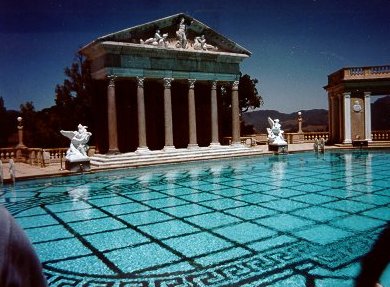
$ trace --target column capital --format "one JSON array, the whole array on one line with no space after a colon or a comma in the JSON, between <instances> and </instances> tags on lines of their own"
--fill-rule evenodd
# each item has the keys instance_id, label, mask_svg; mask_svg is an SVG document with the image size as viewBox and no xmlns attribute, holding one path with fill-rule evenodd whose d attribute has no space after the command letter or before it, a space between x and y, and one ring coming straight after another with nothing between
<instances>
[{"instance_id":1,"label":"column capital","mask_svg":"<svg viewBox=\"0 0 390 287\"><path fill-rule=\"evenodd\" d=\"M172 78L163 78L164 84L164 88L171 88L171 84L174 79Z\"/></svg>"},{"instance_id":2,"label":"column capital","mask_svg":"<svg viewBox=\"0 0 390 287\"><path fill-rule=\"evenodd\" d=\"M144 82L145 78L143 77L137 77L139 76L136 77L137 81L137 87L142 88L144 87Z\"/></svg>"},{"instance_id":3,"label":"column capital","mask_svg":"<svg viewBox=\"0 0 390 287\"><path fill-rule=\"evenodd\" d=\"M351 92L345 92L342 94L344 97L345 98L350 98L351 96Z\"/></svg>"},{"instance_id":4,"label":"column capital","mask_svg":"<svg viewBox=\"0 0 390 287\"><path fill-rule=\"evenodd\" d=\"M188 79L189 87L190 89L194 89L195 85L196 79Z\"/></svg>"},{"instance_id":5,"label":"column capital","mask_svg":"<svg viewBox=\"0 0 390 287\"><path fill-rule=\"evenodd\" d=\"M239 82L240 81L234 81L232 84L232 89L234 90L238 90Z\"/></svg>"},{"instance_id":6,"label":"column capital","mask_svg":"<svg viewBox=\"0 0 390 287\"><path fill-rule=\"evenodd\" d=\"M371 96L371 92L364 92L364 96L366 97L370 97Z\"/></svg>"},{"instance_id":7,"label":"column capital","mask_svg":"<svg viewBox=\"0 0 390 287\"><path fill-rule=\"evenodd\" d=\"M212 90L216 90L217 88L217 81L215 80L216 81L212 81L211 84L211 88Z\"/></svg>"},{"instance_id":8,"label":"column capital","mask_svg":"<svg viewBox=\"0 0 390 287\"><path fill-rule=\"evenodd\" d=\"M117 78L117 76L115 75L107 75L107 79L109 80L109 86L113 87L115 86L115 82Z\"/></svg>"}]
</instances>

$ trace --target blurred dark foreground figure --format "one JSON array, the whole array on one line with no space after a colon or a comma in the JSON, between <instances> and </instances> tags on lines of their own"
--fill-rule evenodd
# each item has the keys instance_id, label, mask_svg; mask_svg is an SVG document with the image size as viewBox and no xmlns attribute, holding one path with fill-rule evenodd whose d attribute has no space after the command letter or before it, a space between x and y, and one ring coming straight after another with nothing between
<instances>
[{"instance_id":1,"label":"blurred dark foreground figure","mask_svg":"<svg viewBox=\"0 0 390 287\"><path fill-rule=\"evenodd\" d=\"M4 207L0 205L0 287L46 287L47 283L42 271L42 266L34 249L26 234L16 222L14 218L10 214Z\"/></svg>"},{"instance_id":2,"label":"blurred dark foreground figure","mask_svg":"<svg viewBox=\"0 0 390 287\"><path fill-rule=\"evenodd\" d=\"M356 277L355 287L380 287L379 280L383 272L386 268L390 261L390 224L389 222L381 233L369 252L363 257L361 265L361 271L357 278Z\"/></svg>"}]
</instances>

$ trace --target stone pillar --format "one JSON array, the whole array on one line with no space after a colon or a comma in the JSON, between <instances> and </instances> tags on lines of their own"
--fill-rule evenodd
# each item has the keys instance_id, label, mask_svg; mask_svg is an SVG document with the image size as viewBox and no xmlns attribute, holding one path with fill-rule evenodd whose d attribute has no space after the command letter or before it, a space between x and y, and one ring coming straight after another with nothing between
<instances>
[{"instance_id":1,"label":"stone pillar","mask_svg":"<svg viewBox=\"0 0 390 287\"><path fill-rule=\"evenodd\" d=\"M371 92L364 92L364 96L365 116L365 140L369 142L372 142L371 133L372 135L371 126Z\"/></svg>"},{"instance_id":2,"label":"stone pillar","mask_svg":"<svg viewBox=\"0 0 390 287\"><path fill-rule=\"evenodd\" d=\"M173 144L173 133L172 114L171 93L171 83L173 80L173 78L164 78L164 116L165 138L165 143L164 150L170 150L175 148Z\"/></svg>"},{"instance_id":3,"label":"stone pillar","mask_svg":"<svg viewBox=\"0 0 390 287\"><path fill-rule=\"evenodd\" d=\"M217 81L213 81L212 83L211 90L211 142L210 146L220 146L219 140L218 119L218 114L217 93Z\"/></svg>"},{"instance_id":4,"label":"stone pillar","mask_svg":"<svg viewBox=\"0 0 390 287\"><path fill-rule=\"evenodd\" d=\"M338 130L338 143L342 143L341 142L344 136L343 134L344 130L344 117L343 113L344 113L343 109L344 105L343 96L342 94L338 94L337 96L338 102L338 118L337 122Z\"/></svg>"},{"instance_id":5,"label":"stone pillar","mask_svg":"<svg viewBox=\"0 0 390 287\"><path fill-rule=\"evenodd\" d=\"M109 83L107 91L107 99L108 127L108 140L109 148L108 153L111 154L119 153L118 145L117 124L116 101L115 88L115 84L116 76L109 76Z\"/></svg>"},{"instance_id":6,"label":"stone pillar","mask_svg":"<svg viewBox=\"0 0 390 287\"><path fill-rule=\"evenodd\" d=\"M238 81L234 81L232 87L232 102L231 106L232 108L232 145L239 145L241 144L240 137L240 125L239 102L238 87L239 83Z\"/></svg>"},{"instance_id":7,"label":"stone pillar","mask_svg":"<svg viewBox=\"0 0 390 287\"><path fill-rule=\"evenodd\" d=\"M17 117L18 125L17 127L18 131L18 143L16 147L17 148L24 148L26 147L23 142L23 126L22 119L23 121L22 117L18 116L20 117Z\"/></svg>"},{"instance_id":8,"label":"stone pillar","mask_svg":"<svg viewBox=\"0 0 390 287\"><path fill-rule=\"evenodd\" d=\"M137 150L138 151L148 151L146 136L146 129L145 112L144 91L144 82L145 78L141 77L137 77L137 105L138 127L138 140L139 144Z\"/></svg>"},{"instance_id":9,"label":"stone pillar","mask_svg":"<svg viewBox=\"0 0 390 287\"><path fill-rule=\"evenodd\" d=\"M333 133L334 133L333 127L334 115L334 105L333 98L329 93L328 96L328 125L329 137L329 141L333 143L334 141Z\"/></svg>"},{"instance_id":10,"label":"stone pillar","mask_svg":"<svg viewBox=\"0 0 390 287\"><path fill-rule=\"evenodd\" d=\"M196 120L196 116L195 99L194 87L196 80L194 79L189 79L188 82L189 82L188 99L188 105L189 125L189 141L188 148L194 148L198 147L197 140Z\"/></svg>"},{"instance_id":11,"label":"stone pillar","mask_svg":"<svg viewBox=\"0 0 390 287\"><path fill-rule=\"evenodd\" d=\"M302 112L299 111L297 114L298 115L297 119L298 123L298 132L299 134L303 133L302 128L302 119L303 121L302 116Z\"/></svg>"},{"instance_id":12,"label":"stone pillar","mask_svg":"<svg viewBox=\"0 0 390 287\"><path fill-rule=\"evenodd\" d=\"M348 144L352 143L351 136L351 97L350 99L351 93L349 92L345 92L347 93L343 93L344 105L344 138L343 142L344 144Z\"/></svg>"}]
</instances>

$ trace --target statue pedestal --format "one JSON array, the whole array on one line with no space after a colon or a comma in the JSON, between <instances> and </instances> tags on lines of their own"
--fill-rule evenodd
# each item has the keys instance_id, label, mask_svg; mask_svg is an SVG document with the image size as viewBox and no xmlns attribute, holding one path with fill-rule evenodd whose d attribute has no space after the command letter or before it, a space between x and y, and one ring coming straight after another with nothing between
<instances>
[{"instance_id":1,"label":"statue pedestal","mask_svg":"<svg viewBox=\"0 0 390 287\"><path fill-rule=\"evenodd\" d=\"M269 147L269 151L273 151L276 154L287 154L288 152L288 145L286 144L269 144L268 147Z\"/></svg>"},{"instance_id":2,"label":"statue pedestal","mask_svg":"<svg viewBox=\"0 0 390 287\"><path fill-rule=\"evenodd\" d=\"M66 169L73 172L79 172L88 171L91 169L90 166L90 160L88 159L85 159L77 161L72 161L66 160L65 163L65 169Z\"/></svg>"}]
</instances>

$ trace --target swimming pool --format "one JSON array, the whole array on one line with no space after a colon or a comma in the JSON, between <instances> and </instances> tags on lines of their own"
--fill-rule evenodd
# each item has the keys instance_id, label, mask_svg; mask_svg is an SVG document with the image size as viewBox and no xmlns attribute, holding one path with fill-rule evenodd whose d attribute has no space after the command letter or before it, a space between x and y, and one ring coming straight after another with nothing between
<instances>
[{"instance_id":1,"label":"swimming pool","mask_svg":"<svg viewBox=\"0 0 390 287\"><path fill-rule=\"evenodd\" d=\"M0 203L6 206L28 234L43 264L50 286L333 286L353 286L353 279L359 271L359 258L367 252L390 217L390 153L385 151L334 151L323 154L306 153L181 164L115 171L66 177L17 182L15 187L6 184L0 190ZM383 278L387 283L389 277L387 272Z\"/></svg>"}]
</instances>

